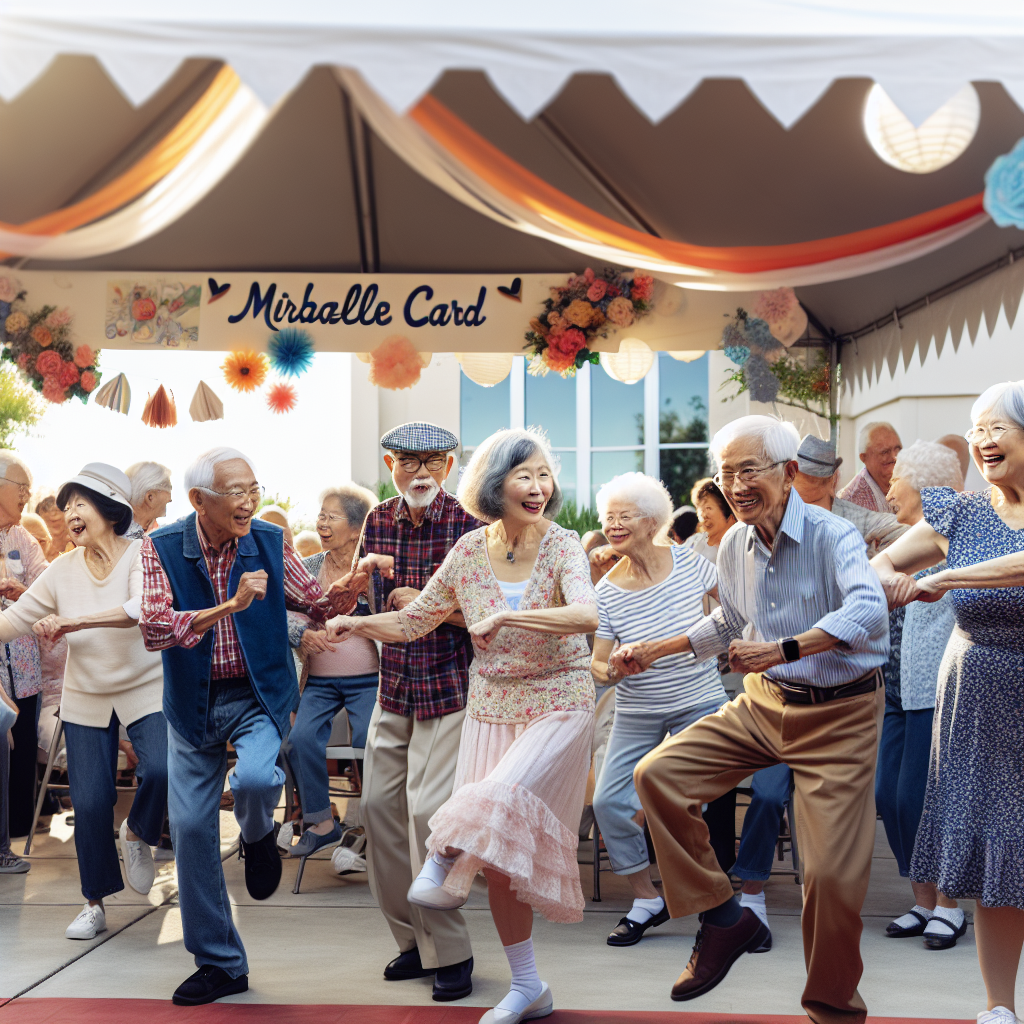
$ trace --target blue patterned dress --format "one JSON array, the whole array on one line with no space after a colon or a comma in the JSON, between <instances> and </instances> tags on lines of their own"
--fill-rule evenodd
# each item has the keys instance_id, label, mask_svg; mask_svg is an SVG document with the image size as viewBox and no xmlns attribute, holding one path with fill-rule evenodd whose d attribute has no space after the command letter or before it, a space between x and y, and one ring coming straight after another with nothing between
<instances>
[{"instance_id":1,"label":"blue patterned dress","mask_svg":"<svg viewBox=\"0 0 1024 1024\"><path fill-rule=\"evenodd\" d=\"M1024 588L951 590L956 622L940 667L927 790L911 868L911 879L934 883L947 896L958 899L981 899L986 906L1013 906L1024 910ZM921 491L924 516L933 529L949 539L948 566L954 570L1024 550L1024 530L1011 530L993 509L989 492L958 493L948 488L926 488Z\"/></svg>"}]
</instances>

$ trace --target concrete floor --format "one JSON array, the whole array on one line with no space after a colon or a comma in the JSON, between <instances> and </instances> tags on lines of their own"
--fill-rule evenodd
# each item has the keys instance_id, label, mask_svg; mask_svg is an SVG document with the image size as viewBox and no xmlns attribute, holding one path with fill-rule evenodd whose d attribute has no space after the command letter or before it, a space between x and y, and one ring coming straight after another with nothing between
<instances>
[{"instance_id":1,"label":"concrete floor","mask_svg":"<svg viewBox=\"0 0 1024 1024\"><path fill-rule=\"evenodd\" d=\"M67 941L62 933L81 905L73 838L41 837L35 841L30 874L0 877L0 998L95 997L166 998L195 967L183 946L172 862L161 865L157 883L147 898L127 890L106 901L109 931L90 942ZM230 1001L249 1003L301 1003L431 1005L429 980L386 984L379 973L397 950L363 875L336 876L326 855L307 864L301 895L291 894L298 860L286 859L281 887L272 899L256 904L245 892L242 865L232 857L224 865L238 925L250 958L250 991ZM651 932L637 947L609 948L603 940L631 904L626 885L609 872L602 873L603 902L588 902L582 925L556 927L537 917L534 934L540 972L551 987L558 1007L582 1010L679 1010L668 998L671 985L689 957L696 919L677 919ZM928 952L918 940L885 939L884 926L911 904L909 886L900 879L879 826L870 892L865 906L862 954L866 965L861 990L873 1017L972 1019L985 1003L971 928L953 951ZM704 1013L799 1014L804 972L800 934L800 889L789 876L771 879L767 891L775 949L766 954L744 957L717 989L686 1007ZM492 1006L507 992L508 970L488 909L483 882L478 882L465 911L475 948L474 993L462 1005ZM591 865L580 864L584 895L591 896ZM223 814L224 850L231 847L233 819ZM0 1010L13 1018L20 999Z\"/></svg>"}]
</instances>

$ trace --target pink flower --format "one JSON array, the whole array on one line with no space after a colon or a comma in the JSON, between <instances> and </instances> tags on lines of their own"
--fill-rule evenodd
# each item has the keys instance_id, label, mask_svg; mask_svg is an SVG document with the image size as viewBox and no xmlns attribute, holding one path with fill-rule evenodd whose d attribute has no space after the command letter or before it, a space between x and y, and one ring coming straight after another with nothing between
<instances>
[{"instance_id":1,"label":"pink flower","mask_svg":"<svg viewBox=\"0 0 1024 1024\"><path fill-rule=\"evenodd\" d=\"M78 382L80 378L80 371L72 361L64 361L60 369L58 378L61 385L65 388L69 387Z\"/></svg>"},{"instance_id":2,"label":"pink flower","mask_svg":"<svg viewBox=\"0 0 1024 1024\"><path fill-rule=\"evenodd\" d=\"M8 277L4 276L0 276L0 301L9 303L15 300L18 293L18 289L12 280Z\"/></svg>"},{"instance_id":3,"label":"pink flower","mask_svg":"<svg viewBox=\"0 0 1024 1024\"><path fill-rule=\"evenodd\" d=\"M594 271L590 268L586 268L583 275L583 279L589 284L593 283L595 280L595 275Z\"/></svg>"},{"instance_id":4,"label":"pink flower","mask_svg":"<svg viewBox=\"0 0 1024 1024\"><path fill-rule=\"evenodd\" d=\"M87 370L81 373L81 387L87 392L93 391L96 386L97 382L95 375L90 371Z\"/></svg>"},{"instance_id":5,"label":"pink flower","mask_svg":"<svg viewBox=\"0 0 1024 1024\"><path fill-rule=\"evenodd\" d=\"M598 302L604 298L608 288L607 283L603 280L596 280L589 288L587 292L587 298L592 302Z\"/></svg>"},{"instance_id":6,"label":"pink flower","mask_svg":"<svg viewBox=\"0 0 1024 1024\"><path fill-rule=\"evenodd\" d=\"M17 359L17 365L22 371L26 371L28 363L31 357L28 352L22 352Z\"/></svg>"},{"instance_id":7,"label":"pink flower","mask_svg":"<svg viewBox=\"0 0 1024 1024\"><path fill-rule=\"evenodd\" d=\"M94 353L90 346L86 345L82 345L77 348L74 355L74 364L83 369L94 364Z\"/></svg>"},{"instance_id":8,"label":"pink flower","mask_svg":"<svg viewBox=\"0 0 1024 1024\"><path fill-rule=\"evenodd\" d=\"M650 301L653 296L654 288L654 280L652 276L636 274L634 277L631 292L631 298L635 301Z\"/></svg>"},{"instance_id":9,"label":"pink flower","mask_svg":"<svg viewBox=\"0 0 1024 1024\"><path fill-rule=\"evenodd\" d=\"M57 378L60 373L63 361L59 353L50 348L45 351L37 355L35 368L38 373L45 377L50 377Z\"/></svg>"},{"instance_id":10,"label":"pink flower","mask_svg":"<svg viewBox=\"0 0 1024 1024\"><path fill-rule=\"evenodd\" d=\"M60 309L56 309L49 314L46 319L46 324L52 328L58 328L70 325L73 316L67 307Z\"/></svg>"},{"instance_id":11,"label":"pink flower","mask_svg":"<svg viewBox=\"0 0 1024 1024\"><path fill-rule=\"evenodd\" d=\"M634 322L634 312L631 300L627 299L623 296L619 296L610 302L606 312L606 318L618 327L628 327Z\"/></svg>"},{"instance_id":12,"label":"pink flower","mask_svg":"<svg viewBox=\"0 0 1024 1024\"><path fill-rule=\"evenodd\" d=\"M44 398L53 403L60 404L64 402L66 398L65 388L61 386L60 381L55 377L49 376L44 378L42 393Z\"/></svg>"},{"instance_id":13,"label":"pink flower","mask_svg":"<svg viewBox=\"0 0 1024 1024\"><path fill-rule=\"evenodd\" d=\"M759 296L752 310L752 315L756 318L762 319L772 326L780 325L791 314L798 304L798 300L792 288L783 287L778 289L762 292Z\"/></svg>"}]
</instances>

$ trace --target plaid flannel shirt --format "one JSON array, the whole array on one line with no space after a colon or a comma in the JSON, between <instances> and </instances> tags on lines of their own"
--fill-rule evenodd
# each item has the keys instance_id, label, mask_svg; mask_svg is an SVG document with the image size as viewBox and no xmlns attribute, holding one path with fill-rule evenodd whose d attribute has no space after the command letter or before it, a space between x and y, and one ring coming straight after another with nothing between
<instances>
[{"instance_id":1,"label":"plaid flannel shirt","mask_svg":"<svg viewBox=\"0 0 1024 1024\"><path fill-rule=\"evenodd\" d=\"M427 635L408 644L384 643L380 671L379 701L384 710L422 720L439 717L465 708L472 648L467 630L445 623ZM360 552L394 556L394 580L386 580L374 573L374 590L378 605L375 611L383 611L389 593L400 586L422 590L461 535L485 525L465 511L454 496L442 490L428 507L418 527L413 524L403 497L391 498L372 509L365 520Z\"/></svg>"},{"instance_id":2,"label":"plaid flannel shirt","mask_svg":"<svg viewBox=\"0 0 1024 1024\"><path fill-rule=\"evenodd\" d=\"M144 580L140 625L147 650L161 650L178 645L189 648L201 642L203 635L192 631L192 623L201 610L179 611L174 609L172 589L151 538L145 536L141 552ZM331 613L329 603L316 580L312 577L293 548L284 544L284 587L286 608L306 614L319 625L323 625ZM213 680L244 677L247 673L232 614L214 624L214 642L211 676ZM200 546L205 558L217 605L228 601L228 584L237 549L237 540L233 539L218 549L213 548L197 521L196 527Z\"/></svg>"}]
</instances>

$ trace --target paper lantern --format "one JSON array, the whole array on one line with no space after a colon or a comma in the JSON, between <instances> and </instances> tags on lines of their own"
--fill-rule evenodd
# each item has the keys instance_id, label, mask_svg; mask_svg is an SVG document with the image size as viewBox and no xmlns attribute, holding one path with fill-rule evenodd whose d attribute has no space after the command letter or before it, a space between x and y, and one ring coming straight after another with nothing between
<instances>
[{"instance_id":1,"label":"paper lantern","mask_svg":"<svg viewBox=\"0 0 1024 1024\"><path fill-rule=\"evenodd\" d=\"M127 415L130 406L131 392L128 381L124 373L119 373L116 377L105 384L94 393L93 398L94 403L102 407Z\"/></svg>"},{"instance_id":2,"label":"paper lantern","mask_svg":"<svg viewBox=\"0 0 1024 1024\"><path fill-rule=\"evenodd\" d=\"M600 362L606 373L614 379L627 384L636 383L646 375L653 365L654 354L646 343L637 338L624 338L620 343L618 353L600 353Z\"/></svg>"},{"instance_id":3,"label":"paper lantern","mask_svg":"<svg viewBox=\"0 0 1024 1024\"><path fill-rule=\"evenodd\" d=\"M361 362L367 364L371 364L371 353L367 352L357 352L355 354L357 359Z\"/></svg>"},{"instance_id":4,"label":"paper lantern","mask_svg":"<svg viewBox=\"0 0 1024 1024\"><path fill-rule=\"evenodd\" d=\"M875 84L869 92L864 109L863 121L865 133L876 154L886 163L905 172L921 174L931 173L950 164L965 151L975 136L980 121L980 101L974 86L968 83L917 128L893 102L880 85Z\"/></svg>"},{"instance_id":5,"label":"paper lantern","mask_svg":"<svg viewBox=\"0 0 1024 1024\"><path fill-rule=\"evenodd\" d=\"M690 362L696 361L706 354L705 350L697 351L670 351L667 354L677 361Z\"/></svg>"},{"instance_id":6,"label":"paper lantern","mask_svg":"<svg viewBox=\"0 0 1024 1024\"><path fill-rule=\"evenodd\" d=\"M510 353L456 353L455 358L461 364L463 372L476 383L485 387L492 387L504 380L510 373L514 356Z\"/></svg>"},{"instance_id":7,"label":"paper lantern","mask_svg":"<svg viewBox=\"0 0 1024 1024\"><path fill-rule=\"evenodd\" d=\"M148 397L142 415L142 422L154 428L165 428L175 426L177 422L176 406L173 397L173 393L169 394L161 384L155 393Z\"/></svg>"},{"instance_id":8,"label":"paper lantern","mask_svg":"<svg viewBox=\"0 0 1024 1024\"><path fill-rule=\"evenodd\" d=\"M204 381L200 381L197 387L189 408L190 415L193 421L202 422L220 419L224 418L223 403L219 398Z\"/></svg>"}]
</instances>

